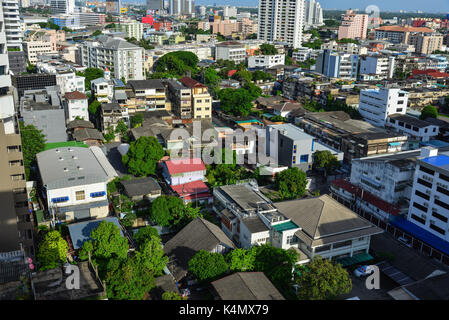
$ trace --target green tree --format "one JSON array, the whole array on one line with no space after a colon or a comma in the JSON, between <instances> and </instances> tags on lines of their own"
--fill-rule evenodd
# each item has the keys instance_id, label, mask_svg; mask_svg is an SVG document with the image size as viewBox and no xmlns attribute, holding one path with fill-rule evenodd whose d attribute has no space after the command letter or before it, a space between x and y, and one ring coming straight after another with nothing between
<instances>
[{"instance_id":1,"label":"green tree","mask_svg":"<svg viewBox=\"0 0 449 320\"><path fill-rule=\"evenodd\" d=\"M133 237L138 247L140 247L148 240L149 240L154 237L159 237L159 235L157 229L151 226L145 226L147 227L140 228L137 232Z\"/></svg>"},{"instance_id":2,"label":"green tree","mask_svg":"<svg viewBox=\"0 0 449 320\"><path fill-rule=\"evenodd\" d=\"M137 114L131 117L130 120L131 127L134 128L140 127L142 124L144 119L142 114L138 113Z\"/></svg>"},{"instance_id":3,"label":"green tree","mask_svg":"<svg viewBox=\"0 0 449 320\"><path fill-rule=\"evenodd\" d=\"M104 139L107 141L105 142L109 142L115 139L115 131L113 127L111 126L110 126L106 129L106 133L104 135Z\"/></svg>"},{"instance_id":4,"label":"green tree","mask_svg":"<svg viewBox=\"0 0 449 320\"><path fill-rule=\"evenodd\" d=\"M125 215L121 220L122 225L126 228L131 228L135 221L136 221L137 217L135 213L130 212L126 214Z\"/></svg>"},{"instance_id":5,"label":"green tree","mask_svg":"<svg viewBox=\"0 0 449 320\"><path fill-rule=\"evenodd\" d=\"M180 198L173 196L160 196L153 201L151 205L151 211L150 216L154 222L161 226L170 227L174 225L174 221L179 217L184 208L184 203Z\"/></svg>"},{"instance_id":6,"label":"green tree","mask_svg":"<svg viewBox=\"0 0 449 320\"><path fill-rule=\"evenodd\" d=\"M209 282L215 279L224 274L228 271L228 266L225 260L224 256L218 253L213 253L203 250L201 250L192 257L188 263L188 270L200 281L205 281Z\"/></svg>"},{"instance_id":7,"label":"green tree","mask_svg":"<svg viewBox=\"0 0 449 320\"><path fill-rule=\"evenodd\" d=\"M89 104L88 109L90 115L94 116L98 115L98 113L100 109L101 103L99 101L95 100L94 100Z\"/></svg>"},{"instance_id":8,"label":"green tree","mask_svg":"<svg viewBox=\"0 0 449 320\"><path fill-rule=\"evenodd\" d=\"M283 294L289 297L292 291L293 277L292 271L299 258L299 254L293 248L286 250L274 247L268 243L254 248L256 251L255 266L254 271L264 272L267 277Z\"/></svg>"},{"instance_id":9,"label":"green tree","mask_svg":"<svg viewBox=\"0 0 449 320\"><path fill-rule=\"evenodd\" d=\"M320 257L315 257L307 266L308 271L302 272L295 282L299 285L298 294L298 298L302 300L329 300L338 298L340 295L349 293L352 289L352 282L347 271L340 265L334 263L327 259L323 259Z\"/></svg>"},{"instance_id":10,"label":"green tree","mask_svg":"<svg viewBox=\"0 0 449 320\"><path fill-rule=\"evenodd\" d=\"M429 105L427 106L426 106L422 109L420 117L421 120L424 120L428 118L437 118L438 116L438 110L436 107Z\"/></svg>"},{"instance_id":11,"label":"green tree","mask_svg":"<svg viewBox=\"0 0 449 320\"><path fill-rule=\"evenodd\" d=\"M235 249L228 253L225 257L231 271L234 272L250 271L254 270L257 250L258 248L254 247L249 250L239 248Z\"/></svg>"},{"instance_id":12,"label":"green tree","mask_svg":"<svg viewBox=\"0 0 449 320\"><path fill-rule=\"evenodd\" d=\"M184 297L177 293L172 291L167 291L162 294L162 300L187 300L187 297Z\"/></svg>"},{"instance_id":13,"label":"green tree","mask_svg":"<svg viewBox=\"0 0 449 320\"><path fill-rule=\"evenodd\" d=\"M232 75L232 79L234 79L242 82L243 81L247 83L250 83L252 80L252 74L250 71L244 70L240 70L242 71L238 71Z\"/></svg>"},{"instance_id":14,"label":"green tree","mask_svg":"<svg viewBox=\"0 0 449 320\"><path fill-rule=\"evenodd\" d=\"M217 72L214 68L207 68L205 71L204 76L205 84L208 86L216 86L220 83L221 79Z\"/></svg>"},{"instance_id":15,"label":"green tree","mask_svg":"<svg viewBox=\"0 0 449 320\"><path fill-rule=\"evenodd\" d=\"M101 32L101 30L97 30L92 33L92 37L95 37L100 35L104 33Z\"/></svg>"},{"instance_id":16,"label":"green tree","mask_svg":"<svg viewBox=\"0 0 449 320\"><path fill-rule=\"evenodd\" d=\"M265 44L260 45L259 50L260 54L265 55L274 55L278 54L278 50L274 47L276 46L270 44L264 43Z\"/></svg>"},{"instance_id":17,"label":"green tree","mask_svg":"<svg viewBox=\"0 0 449 320\"><path fill-rule=\"evenodd\" d=\"M139 263L143 268L151 271L154 276L158 276L162 275L165 267L169 260L165 254L159 236L153 236L148 239L141 245L136 253L136 258Z\"/></svg>"},{"instance_id":18,"label":"green tree","mask_svg":"<svg viewBox=\"0 0 449 320\"><path fill-rule=\"evenodd\" d=\"M158 162L165 154L164 150L155 137L146 137L144 136L135 141L131 142L128 152L122 156L122 162L127 168L130 173L136 176L147 176L151 174L155 174L157 161Z\"/></svg>"},{"instance_id":19,"label":"green tree","mask_svg":"<svg viewBox=\"0 0 449 320\"><path fill-rule=\"evenodd\" d=\"M292 167L276 174L275 177L275 185L277 189L282 200L287 199L294 199L305 194L307 182L305 173L296 167Z\"/></svg>"},{"instance_id":20,"label":"green tree","mask_svg":"<svg viewBox=\"0 0 449 320\"><path fill-rule=\"evenodd\" d=\"M129 139L128 134L128 127L124 121L123 120L119 120L116 127L115 132L120 134L123 139L127 140Z\"/></svg>"},{"instance_id":21,"label":"green tree","mask_svg":"<svg viewBox=\"0 0 449 320\"><path fill-rule=\"evenodd\" d=\"M231 88L226 88L218 92L218 96L220 100L222 109L225 113L232 114L235 116L246 117L250 112L253 106L251 102L252 102L252 96L248 94L248 91L243 88L240 88L236 90Z\"/></svg>"},{"instance_id":22,"label":"green tree","mask_svg":"<svg viewBox=\"0 0 449 320\"><path fill-rule=\"evenodd\" d=\"M67 260L68 245L66 241L62 238L60 233L55 230L46 233L43 239L40 243L38 248L37 257L38 262L39 261L40 265L39 270L46 270L56 268L64 264Z\"/></svg>"},{"instance_id":23,"label":"green tree","mask_svg":"<svg viewBox=\"0 0 449 320\"><path fill-rule=\"evenodd\" d=\"M76 75L85 77L85 87L86 91L92 90L91 89L91 81L104 76L104 71L101 69L97 68L93 68L89 67L84 70L84 72L76 72Z\"/></svg>"},{"instance_id":24,"label":"green tree","mask_svg":"<svg viewBox=\"0 0 449 320\"><path fill-rule=\"evenodd\" d=\"M26 179L29 180L31 176L31 168L35 162L36 158L36 154L44 151L46 139L45 135L33 125L26 125L26 127L22 121L20 121L19 124L21 135L22 148L24 167L25 167Z\"/></svg>"},{"instance_id":25,"label":"green tree","mask_svg":"<svg viewBox=\"0 0 449 320\"><path fill-rule=\"evenodd\" d=\"M174 51L166 54L157 60L154 70L158 73L166 73L173 74L179 76L183 76L189 71L195 72L199 61L198 57L193 53L185 51Z\"/></svg>"},{"instance_id":26,"label":"green tree","mask_svg":"<svg viewBox=\"0 0 449 320\"><path fill-rule=\"evenodd\" d=\"M341 167L341 163L338 161L337 157L333 155L330 151L326 150L324 151L316 151L313 155L313 168L316 169L325 169L325 170L328 175L331 174Z\"/></svg>"}]
</instances>

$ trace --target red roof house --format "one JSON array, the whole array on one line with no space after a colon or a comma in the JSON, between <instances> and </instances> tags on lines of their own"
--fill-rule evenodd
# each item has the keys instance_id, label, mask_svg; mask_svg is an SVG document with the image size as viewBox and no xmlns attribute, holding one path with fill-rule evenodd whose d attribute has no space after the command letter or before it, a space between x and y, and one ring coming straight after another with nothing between
<instances>
[{"instance_id":1,"label":"red roof house","mask_svg":"<svg viewBox=\"0 0 449 320\"><path fill-rule=\"evenodd\" d=\"M209 191L209 189L205 183L200 180L191 182L172 186L173 191L175 191L179 197L183 199L186 203L194 201L205 201L212 202L213 198Z\"/></svg>"},{"instance_id":2,"label":"red roof house","mask_svg":"<svg viewBox=\"0 0 449 320\"><path fill-rule=\"evenodd\" d=\"M177 159L171 160L164 162L163 167L163 175L168 184L173 186L187 183L200 180L203 181L206 173L206 167L204 163L201 158L183 158L181 159Z\"/></svg>"}]
</instances>

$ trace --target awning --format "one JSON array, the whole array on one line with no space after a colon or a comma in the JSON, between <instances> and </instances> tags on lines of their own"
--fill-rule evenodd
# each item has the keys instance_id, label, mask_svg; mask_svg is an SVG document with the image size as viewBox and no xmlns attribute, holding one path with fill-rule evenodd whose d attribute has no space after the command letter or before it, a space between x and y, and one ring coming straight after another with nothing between
<instances>
[{"instance_id":1,"label":"awning","mask_svg":"<svg viewBox=\"0 0 449 320\"><path fill-rule=\"evenodd\" d=\"M349 257L337 258L336 261L338 263L345 267L361 263L374 259L370 254L366 253L363 253L355 255L351 257Z\"/></svg>"}]
</instances>

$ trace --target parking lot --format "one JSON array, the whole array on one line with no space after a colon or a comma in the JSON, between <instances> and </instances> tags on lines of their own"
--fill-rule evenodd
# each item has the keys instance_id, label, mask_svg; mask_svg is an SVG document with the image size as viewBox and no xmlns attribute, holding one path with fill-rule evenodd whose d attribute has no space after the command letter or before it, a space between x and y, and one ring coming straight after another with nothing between
<instances>
[{"instance_id":1,"label":"parking lot","mask_svg":"<svg viewBox=\"0 0 449 320\"><path fill-rule=\"evenodd\" d=\"M367 289L365 282L367 278L363 277L359 278L351 274L352 286L352 291L348 294L341 296L340 299L346 299L354 297L357 297L361 300L394 300L386 293L397 286L394 282L381 273L380 280L380 289Z\"/></svg>"}]
</instances>

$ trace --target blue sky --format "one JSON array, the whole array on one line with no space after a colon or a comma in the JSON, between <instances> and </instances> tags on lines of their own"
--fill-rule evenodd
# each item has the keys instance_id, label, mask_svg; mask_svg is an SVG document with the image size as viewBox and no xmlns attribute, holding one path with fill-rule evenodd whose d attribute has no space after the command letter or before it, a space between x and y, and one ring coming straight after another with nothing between
<instances>
[{"instance_id":1,"label":"blue sky","mask_svg":"<svg viewBox=\"0 0 449 320\"><path fill-rule=\"evenodd\" d=\"M421 10L427 12L449 12L449 0L429 0L425 1L421 0L322 0L319 1L324 9L340 9L355 8L364 9L369 5L376 5L383 11L394 11L405 10L409 11L416 10ZM225 5L237 5L241 6L246 5L253 6L257 6L258 2L257 0L196 0L195 4L211 5L215 3Z\"/></svg>"}]
</instances>

